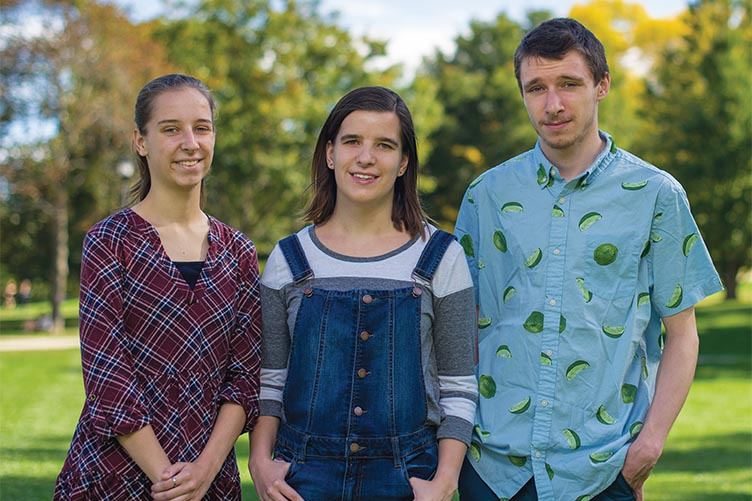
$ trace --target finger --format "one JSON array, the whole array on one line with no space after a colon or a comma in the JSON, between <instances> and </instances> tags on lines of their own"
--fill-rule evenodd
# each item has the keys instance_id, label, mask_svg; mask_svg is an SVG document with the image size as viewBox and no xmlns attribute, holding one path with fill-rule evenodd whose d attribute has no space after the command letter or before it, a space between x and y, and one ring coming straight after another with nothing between
<instances>
[{"instance_id":1,"label":"finger","mask_svg":"<svg viewBox=\"0 0 752 501\"><path fill-rule=\"evenodd\" d=\"M273 482L272 486L274 491L278 492L281 496L277 496L272 499L282 501L288 500L291 501L303 501L303 498L288 484L284 480L278 479Z\"/></svg>"},{"instance_id":2,"label":"finger","mask_svg":"<svg viewBox=\"0 0 752 501\"><path fill-rule=\"evenodd\" d=\"M180 462L172 464L163 470L162 477L163 480L168 480L173 477L177 476L189 463Z\"/></svg>"}]
</instances>

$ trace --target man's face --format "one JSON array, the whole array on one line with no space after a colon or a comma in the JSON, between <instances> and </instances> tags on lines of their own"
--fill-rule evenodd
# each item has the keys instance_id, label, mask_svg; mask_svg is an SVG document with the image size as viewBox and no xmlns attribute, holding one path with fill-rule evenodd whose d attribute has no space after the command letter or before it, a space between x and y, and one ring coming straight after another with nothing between
<instances>
[{"instance_id":1,"label":"man's face","mask_svg":"<svg viewBox=\"0 0 752 501\"><path fill-rule=\"evenodd\" d=\"M551 160L558 156L571 154L580 148L588 141L598 140L598 122L597 118L598 104L607 94L610 86L610 77L608 73L600 82L594 82L593 76L582 55L576 51L570 51L561 60L530 57L523 60L520 69L520 78L524 103L533 126L538 134L544 151Z\"/></svg>"}]
</instances>

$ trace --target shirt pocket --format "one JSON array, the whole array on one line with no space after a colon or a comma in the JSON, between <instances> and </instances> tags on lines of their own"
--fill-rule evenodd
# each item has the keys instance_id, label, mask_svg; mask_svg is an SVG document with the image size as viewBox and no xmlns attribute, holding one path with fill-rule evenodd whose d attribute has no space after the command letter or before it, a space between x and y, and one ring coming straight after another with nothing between
<instances>
[{"instance_id":1,"label":"shirt pocket","mask_svg":"<svg viewBox=\"0 0 752 501\"><path fill-rule=\"evenodd\" d=\"M637 236L632 237L623 233L599 233L587 236L584 260L584 282L579 284L585 295L589 291L595 297L607 301L633 295L636 290L641 249L643 244Z\"/></svg>"}]
</instances>

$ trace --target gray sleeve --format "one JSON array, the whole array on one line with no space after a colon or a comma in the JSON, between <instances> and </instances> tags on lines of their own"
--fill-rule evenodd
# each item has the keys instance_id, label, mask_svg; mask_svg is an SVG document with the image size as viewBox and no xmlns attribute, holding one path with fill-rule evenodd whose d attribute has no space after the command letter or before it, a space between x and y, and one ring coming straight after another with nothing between
<instances>
[{"instance_id":1,"label":"gray sleeve","mask_svg":"<svg viewBox=\"0 0 752 501\"><path fill-rule=\"evenodd\" d=\"M260 414L282 417L282 395L287 376L287 368L291 342L288 330L285 288L277 290L261 285L262 332L262 344L260 408Z\"/></svg>"}]
</instances>

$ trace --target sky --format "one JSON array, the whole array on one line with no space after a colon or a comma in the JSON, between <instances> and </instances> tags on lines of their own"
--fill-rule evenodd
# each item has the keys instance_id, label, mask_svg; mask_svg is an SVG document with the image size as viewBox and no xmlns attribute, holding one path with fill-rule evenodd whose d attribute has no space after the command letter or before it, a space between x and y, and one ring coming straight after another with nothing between
<instances>
[{"instance_id":1,"label":"sky","mask_svg":"<svg viewBox=\"0 0 752 501\"><path fill-rule=\"evenodd\" d=\"M558 16L566 16L574 4L587 3L587 0L382 0L320 0L320 12L324 14L339 12L338 24L357 36L368 35L388 42L386 63L403 63L408 71L417 67L423 56L432 55L436 47L449 54L453 48L453 41L458 35L467 34L469 23L472 19L487 21L493 20L500 11L516 21L524 21L526 11L547 9ZM133 21L141 21L160 14L161 4L158 0L110 0L122 7ZM625 0L631 3L638 3L644 6L651 17L657 18L674 16L686 8L688 0Z\"/></svg>"}]
</instances>

